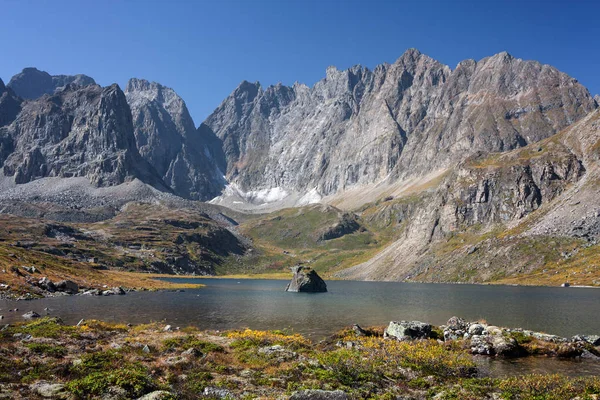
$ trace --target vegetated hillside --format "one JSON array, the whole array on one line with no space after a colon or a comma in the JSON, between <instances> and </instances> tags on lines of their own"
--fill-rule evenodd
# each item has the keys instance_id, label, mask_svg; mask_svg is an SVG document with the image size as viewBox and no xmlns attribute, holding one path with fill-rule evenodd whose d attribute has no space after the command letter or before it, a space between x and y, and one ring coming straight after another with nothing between
<instances>
[{"instance_id":1,"label":"vegetated hillside","mask_svg":"<svg viewBox=\"0 0 600 400\"><path fill-rule=\"evenodd\" d=\"M355 279L470 282L500 282L556 284L568 281L573 284L600 285L600 269L595 261L600 252L598 241L600 222L599 177L598 158L600 134L600 115L597 111L556 135L532 145L510 152L470 158L459 165L435 188L407 197L387 201L365 207L361 215L362 219L373 226L392 228L397 234L396 240L370 260L338 273L340 277Z\"/></svg>"},{"instance_id":2,"label":"vegetated hillside","mask_svg":"<svg viewBox=\"0 0 600 400\"><path fill-rule=\"evenodd\" d=\"M372 232L357 215L339 210L332 206L314 205L305 207L285 209L274 213L258 215L244 222L239 226L238 231L252 241L253 250L243 258L229 262L217 267L218 273L263 273L284 272L289 274L289 267L300 263L307 264L322 273L349 266L367 259L389 239L380 232Z\"/></svg>"},{"instance_id":3,"label":"vegetated hillside","mask_svg":"<svg viewBox=\"0 0 600 400\"><path fill-rule=\"evenodd\" d=\"M128 275L113 275L113 271L203 275L214 274L216 266L228 259L242 257L249 247L245 240L231 230L236 223L224 215L211 217L197 210L139 203L128 203L115 217L94 223L72 223L26 218L10 215L0 215L0 280L13 286L13 290L24 292L31 291L35 292L33 283L45 276L54 280L71 279L85 287L100 281L105 284L125 281L133 286L139 286L135 278L125 279ZM24 276L22 266L35 267L40 273L30 276ZM16 266L21 273L14 271Z\"/></svg>"}]
</instances>

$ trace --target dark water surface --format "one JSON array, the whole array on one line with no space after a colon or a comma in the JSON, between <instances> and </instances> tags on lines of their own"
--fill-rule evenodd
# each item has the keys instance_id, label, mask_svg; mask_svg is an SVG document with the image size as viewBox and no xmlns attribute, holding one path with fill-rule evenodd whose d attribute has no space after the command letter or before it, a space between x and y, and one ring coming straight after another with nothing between
<instances>
[{"instance_id":1,"label":"dark water surface","mask_svg":"<svg viewBox=\"0 0 600 400\"><path fill-rule=\"evenodd\" d=\"M4 315L6 323L21 319L20 315L31 309L43 315L46 307L51 308L51 315L60 316L66 323L75 323L82 318L135 323L161 321L178 326L195 325L202 329L229 329L247 327L254 329L289 329L316 338L323 337L355 322L363 326L387 324L391 320L419 320L435 324L444 324L453 314L469 320L485 319L490 324L509 327L520 327L568 337L577 334L600 334L600 290L591 288L562 288L373 282L329 281L327 293L289 293L284 291L287 282L280 280L243 280L204 278L189 278L175 281L190 283L204 283L206 287L178 292L140 292L119 296L100 297L72 296L26 301L0 301L0 315ZM20 308L18 313L6 312L16 307Z\"/></svg>"},{"instance_id":2,"label":"dark water surface","mask_svg":"<svg viewBox=\"0 0 600 400\"><path fill-rule=\"evenodd\" d=\"M561 288L372 282L329 281L327 293L288 293L283 290L288 282L279 280L247 280L191 278L175 280L192 283L203 283L207 287L179 292L141 292L118 296L101 297L73 296L27 301L0 301L0 314L5 316L4 322L20 321L22 313L32 310L44 315L44 308L50 308L50 315L59 316L67 323L73 324L83 318L136 323L160 321L176 326L194 325L202 329L223 330L246 327L254 329L290 329L318 340L354 322L363 326L385 325L391 320L419 320L438 325L445 323L453 314L469 320L485 319L491 325L526 328L569 337L576 334L600 334L600 290L589 288ZM484 366L493 375L509 375L514 371L542 369L551 372L565 369L566 363L547 359L496 363ZM585 361L581 363L567 362L574 374L600 374L600 363ZM7 312L16 307L20 308L18 312Z\"/></svg>"}]
</instances>

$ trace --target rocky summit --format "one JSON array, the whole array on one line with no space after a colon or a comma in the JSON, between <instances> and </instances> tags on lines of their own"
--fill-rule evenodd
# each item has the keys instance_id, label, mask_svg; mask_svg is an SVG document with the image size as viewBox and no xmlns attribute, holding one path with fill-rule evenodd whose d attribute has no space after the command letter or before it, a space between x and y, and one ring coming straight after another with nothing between
<instances>
[{"instance_id":1,"label":"rocky summit","mask_svg":"<svg viewBox=\"0 0 600 400\"><path fill-rule=\"evenodd\" d=\"M40 97L45 94L53 94L55 91L60 90L72 83L81 86L85 86L95 84L94 78L81 74L75 75L59 75L51 76L49 73L30 67L22 69L22 72L12 77L8 85L17 95L24 99L35 99Z\"/></svg>"},{"instance_id":2,"label":"rocky summit","mask_svg":"<svg viewBox=\"0 0 600 400\"><path fill-rule=\"evenodd\" d=\"M209 146L210 138L197 131L193 121L183 100L171 89L154 82L138 79L131 79L126 86L125 94L132 113L137 148L142 156L158 173L172 190L182 197L199 200L209 200L220 194L226 182L216 161L221 155L212 153L213 147Z\"/></svg>"}]
</instances>

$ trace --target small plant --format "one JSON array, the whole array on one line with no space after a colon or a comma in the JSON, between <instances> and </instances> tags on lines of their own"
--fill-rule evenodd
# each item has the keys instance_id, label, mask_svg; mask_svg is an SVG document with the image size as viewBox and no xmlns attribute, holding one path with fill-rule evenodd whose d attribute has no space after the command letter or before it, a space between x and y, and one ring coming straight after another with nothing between
<instances>
[{"instance_id":1,"label":"small plant","mask_svg":"<svg viewBox=\"0 0 600 400\"><path fill-rule=\"evenodd\" d=\"M34 353L48 356L56 358L60 358L66 355L68 350L63 346L55 346L47 344L41 343L30 343L25 346L30 349Z\"/></svg>"}]
</instances>

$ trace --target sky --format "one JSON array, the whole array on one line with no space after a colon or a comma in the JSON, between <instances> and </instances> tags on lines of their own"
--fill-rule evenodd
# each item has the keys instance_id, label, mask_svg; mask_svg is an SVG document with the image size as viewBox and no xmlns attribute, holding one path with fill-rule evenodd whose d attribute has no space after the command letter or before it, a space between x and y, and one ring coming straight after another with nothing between
<instances>
[{"instance_id":1,"label":"sky","mask_svg":"<svg viewBox=\"0 0 600 400\"><path fill-rule=\"evenodd\" d=\"M258 81L265 87L280 82L288 86L297 81L311 86L324 77L326 68L331 65L345 69L357 64L372 68L384 62L394 62L407 48L415 48L452 68L463 59L478 59L505 51L519 58L537 60L554 66L577 79L594 94L600 93L600 29L597 18L600 13L600 1L506 0L443 0L435 1L373 0L369 1L341 0L175 0L169 1L139 0L0 0L1 19L0 28L0 77L7 83L13 75L30 66L55 74L87 74L104 86L117 82L123 89L130 77L144 78L173 88L185 101L196 124L200 124L243 80Z\"/></svg>"}]
</instances>

